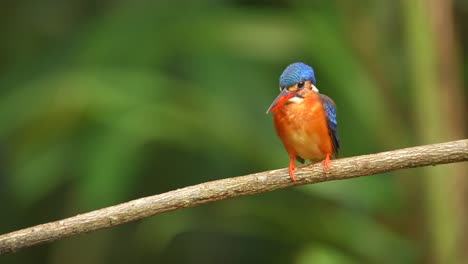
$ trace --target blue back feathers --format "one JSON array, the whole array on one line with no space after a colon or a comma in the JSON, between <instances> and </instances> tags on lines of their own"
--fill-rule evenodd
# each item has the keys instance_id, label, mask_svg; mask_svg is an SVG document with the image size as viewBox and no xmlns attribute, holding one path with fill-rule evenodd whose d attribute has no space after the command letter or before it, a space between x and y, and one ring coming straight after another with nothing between
<instances>
[{"instance_id":1,"label":"blue back feathers","mask_svg":"<svg viewBox=\"0 0 468 264\"><path fill-rule=\"evenodd\" d=\"M337 127L336 114L335 108L330 104L323 102L323 106L328 120L328 125L332 130L336 130Z\"/></svg>"},{"instance_id":2,"label":"blue back feathers","mask_svg":"<svg viewBox=\"0 0 468 264\"><path fill-rule=\"evenodd\" d=\"M279 79L280 88L281 87L289 87L302 80L306 80L311 81L315 86L316 84L316 80L315 78L313 68L308 65L301 62L295 62L297 63L293 63L286 67L286 68L281 75Z\"/></svg>"},{"instance_id":3,"label":"blue back feathers","mask_svg":"<svg viewBox=\"0 0 468 264\"><path fill-rule=\"evenodd\" d=\"M327 96L320 94L324 111L327 118L327 124L329 132L329 135L331 139L333 147L333 149L336 155L338 154L339 144L339 139L337 133L336 107L335 104L332 99Z\"/></svg>"}]
</instances>

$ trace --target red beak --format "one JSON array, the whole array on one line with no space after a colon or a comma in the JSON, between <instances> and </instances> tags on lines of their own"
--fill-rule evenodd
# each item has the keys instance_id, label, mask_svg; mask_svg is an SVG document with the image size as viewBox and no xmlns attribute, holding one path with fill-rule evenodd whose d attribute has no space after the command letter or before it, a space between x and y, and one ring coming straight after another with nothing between
<instances>
[{"instance_id":1,"label":"red beak","mask_svg":"<svg viewBox=\"0 0 468 264\"><path fill-rule=\"evenodd\" d=\"M287 89L283 89L270 106L266 112L267 114L273 112L278 108L284 103L296 94L293 92L288 91Z\"/></svg>"}]
</instances>

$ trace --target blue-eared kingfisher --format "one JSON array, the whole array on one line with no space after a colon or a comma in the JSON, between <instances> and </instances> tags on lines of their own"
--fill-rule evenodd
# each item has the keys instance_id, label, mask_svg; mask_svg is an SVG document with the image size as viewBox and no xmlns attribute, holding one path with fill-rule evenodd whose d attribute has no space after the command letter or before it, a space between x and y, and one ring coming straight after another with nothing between
<instances>
[{"instance_id":1,"label":"blue-eared kingfisher","mask_svg":"<svg viewBox=\"0 0 468 264\"><path fill-rule=\"evenodd\" d=\"M267 113L273 112L273 119L274 127L286 150L289 156L289 174L292 181L295 181L294 171L295 169L294 161L295 159L302 163L306 160L313 162L322 160L324 172L328 170L330 159L338 154L339 144L339 139L337 133L336 106L332 99L327 96L320 93L316 86L316 81L313 69L308 65L301 62L297 62L286 67L279 79L279 85L280 93L268 109Z\"/></svg>"}]
</instances>

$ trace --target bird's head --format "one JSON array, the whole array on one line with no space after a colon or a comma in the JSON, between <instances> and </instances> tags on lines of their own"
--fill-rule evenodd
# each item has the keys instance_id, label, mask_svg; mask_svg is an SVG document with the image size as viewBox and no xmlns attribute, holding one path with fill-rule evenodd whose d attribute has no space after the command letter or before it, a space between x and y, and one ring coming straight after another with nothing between
<instances>
[{"instance_id":1,"label":"bird's head","mask_svg":"<svg viewBox=\"0 0 468 264\"><path fill-rule=\"evenodd\" d=\"M313 69L308 65L301 62L297 62L291 64L284 70L279 79L279 85L280 93L268 109L267 113L273 112L279 107L288 101L293 102L300 102L308 92L318 92L318 89L316 87L316 82Z\"/></svg>"}]
</instances>

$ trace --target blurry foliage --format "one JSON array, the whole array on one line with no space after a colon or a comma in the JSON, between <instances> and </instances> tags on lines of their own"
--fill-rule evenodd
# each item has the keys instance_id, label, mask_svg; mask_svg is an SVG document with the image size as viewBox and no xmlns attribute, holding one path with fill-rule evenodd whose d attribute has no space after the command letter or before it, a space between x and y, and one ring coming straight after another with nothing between
<instances>
[{"instance_id":1,"label":"blurry foliage","mask_svg":"<svg viewBox=\"0 0 468 264\"><path fill-rule=\"evenodd\" d=\"M421 98L411 99L408 70L399 3L394 1L315 2L309 1L161 1L68 1L44 0L4 2L0 10L0 161L1 233L197 183L287 166L287 156L275 134L265 110L277 92L277 78L286 65L295 61L303 61L314 66L320 91L332 97L338 106L338 118L343 157L417 145L410 105ZM424 260L424 227L419 222L421 210L415 181L424 176L413 175L413 183L395 176L416 174L417 170L359 179L308 186L216 203L170 213L123 226L30 249L5 257L8 263L121 263L138 262L187 263L415 263ZM467 24L468 6L457 2L457 21ZM460 36L463 50L467 48L466 34Z\"/></svg>"}]
</instances>

